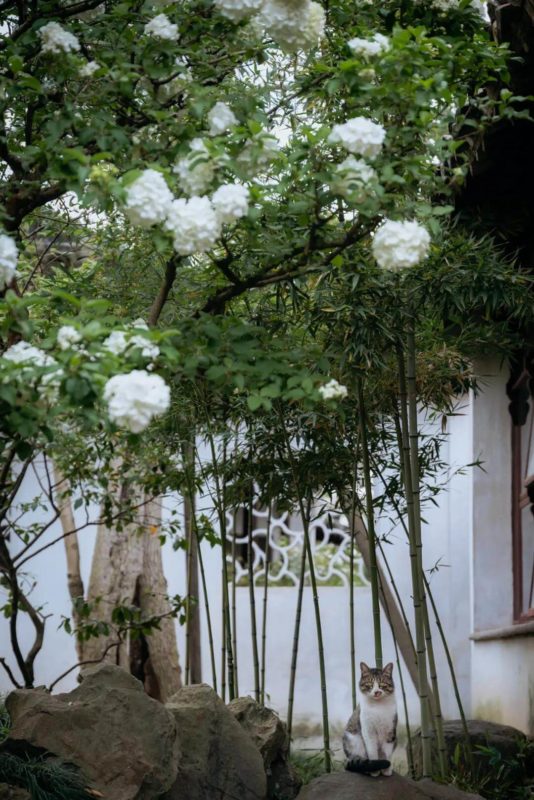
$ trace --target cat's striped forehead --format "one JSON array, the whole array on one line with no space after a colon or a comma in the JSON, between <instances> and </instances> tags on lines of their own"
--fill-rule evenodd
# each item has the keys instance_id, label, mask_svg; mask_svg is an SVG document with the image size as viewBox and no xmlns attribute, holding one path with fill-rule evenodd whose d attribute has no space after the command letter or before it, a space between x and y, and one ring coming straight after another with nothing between
<instances>
[{"instance_id":1,"label":"cat's striped forehead","mask_svg":"<svg viewBox=\"0 0 534 800\"><path fill-rule=\"evenodd\" d=\"M386 692L394 692L394 684L392 676L392 666L389 665L383 669L377 668L370 668L362 664L361 670L360 687L362 691L370 691L376 682L380 688Z\"/></svg>"}]
</instances>

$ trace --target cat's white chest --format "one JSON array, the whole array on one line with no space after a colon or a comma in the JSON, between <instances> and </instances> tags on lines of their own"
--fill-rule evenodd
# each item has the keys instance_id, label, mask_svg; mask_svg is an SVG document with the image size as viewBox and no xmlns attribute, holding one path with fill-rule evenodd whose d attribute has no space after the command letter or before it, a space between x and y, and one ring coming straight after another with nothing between
<instances>
[{"instance_id":1,"label":"cat's white chest","mask_svg":"<svg viewBox=\"0 0 534 800\"><path fill-rule=\"evenodd\" d=\"M361 721L362 729L369 734L379 737L387 735L391 729L396 711L396 704L393 702L382 701L382 702L365 703L361 709Z\"/></svg>"}]
</instances>

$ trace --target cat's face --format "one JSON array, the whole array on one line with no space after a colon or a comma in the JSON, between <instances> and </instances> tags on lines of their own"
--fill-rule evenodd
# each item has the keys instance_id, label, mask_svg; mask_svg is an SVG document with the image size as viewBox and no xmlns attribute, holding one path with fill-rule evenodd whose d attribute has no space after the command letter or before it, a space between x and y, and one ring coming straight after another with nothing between
<instances>
[{"instance_id":1,"label":"cat's face","mask_svg":"<svg viewBox=\"0 0 534 800\"><path fill-rule=\"evenodd\" d=\"M379 701L393 694L394 690L394 685L392 677L393 664L389 663L382 669L368 667L363 661L360 665L361 671L361 676L359 686L362 693L373 701Z\"/></svg>"}]
</instances>

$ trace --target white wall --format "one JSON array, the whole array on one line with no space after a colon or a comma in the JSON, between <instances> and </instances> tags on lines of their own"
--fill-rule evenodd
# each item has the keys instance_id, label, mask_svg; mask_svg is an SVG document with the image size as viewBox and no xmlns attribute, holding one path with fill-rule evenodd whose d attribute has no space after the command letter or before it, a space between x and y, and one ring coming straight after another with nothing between
<instances>
[{"instance_id":1,"label":"white wall","mask_svg":"<svg viewBox=\"0 0 534 800\"><path fill-rule=\"evenodd\" d=\"M473 452L483 460L483 470L474 471L473 495L475 506L473 518L473 632L476 637L495 636L489 639L475 638L472 644L472 676L473 714L478 718L511 724L529 734L534 734L534 637L522 634L525 629L513 624L512 516L511 489L511 423L506 392L507 370L498 359L487 359L476 363L476 371L483 383L483 392L474 399L473 432Z\"/></svg>"},{"instance_id":2,"label":"white wall","mask_svg":"<svg viewBox=\"0 0 534 800\"><path fill-rule=\"evenodd\" d=\"M470 699L469 591L471 522L471 473L451 476L450 488L439 496L439 508L429 505L426 511L427 523L423 531L425 564L428 570L440 560L442 566L430 579L457 668L459 682L467 709ZM44 553L31 567L38 578L34 599L47 604L47 610L55 615L47 621L47 642L37 661L37 682L47 684L75 660L74 641L56 628L62 614L70 614L62 543ZM351 697L348 588L321 587L320 599L325 641L328 698L333 727L342 727L351 711ZM267 693L270 703L284 716L286 708L297 589L289 587L270 587L267 635ZM321 720L320 684L315 625L310 590L306 589L303 613L295 699L295 722L317 727ZM254 687L248 596L248 588L238 588L237 595L239 689L241 693L251 693ZM471 420L467 400L449 421L449 436L442 455L453 470L472 461ZM384 546L408 615L411 620L411 597L409 555L403 531L397 528L387 536L393 544ZM371 601L369 588L357 587L356 592L356 659L373 663L373 638L370 613ZM212 607L217 669L220 670L220 552L204 543L203 552ZM185 593L185 563L183 551L175 552L167 543L163 550L164 567L171 594ZM447 667L438 634L434 631L445 716L458 717ZM84 578L87 583L94 540L94 529L88 529L80 537ZM203 679L212 682L204 606L202 602ZM417 696L405 669L411 723L417 723L419 716ZM394 652L387 621L382 618L385 660L394 660ZM57 687L64 692L77 683L73 673ZM7 642L7 622L0 619L1 644ZM259 629L263 590L258 588L256 594ZM184 630L177 628L180 653L185 654ZM24 487L28 499L37 489L29 479ZM0 674L0 688L5 690L9 685L5 675ZM198 504L208 510L209 500L203 497ZM56 526L47 534L51 537L60 533ZM385 523L380 523L379 532L385 532Z\"/></svg>"}]
</instances>

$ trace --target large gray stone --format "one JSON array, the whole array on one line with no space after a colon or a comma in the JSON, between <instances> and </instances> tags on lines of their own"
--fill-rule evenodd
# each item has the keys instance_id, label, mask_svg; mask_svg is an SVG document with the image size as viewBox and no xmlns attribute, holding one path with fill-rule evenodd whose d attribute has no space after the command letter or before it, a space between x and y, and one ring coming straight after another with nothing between
<instances>
[{"instance_id":1,"label":"large gray stone","mask_svg":"<svg viewBox=\"0 0 534 800\"><path fill-rule=\"evenodd\" d=\"M294 768L289 761L289 739L285 725L276 713L270 709L263 707L250 697L242 697L234 700L228 704L228 708L258 748L262 756L267 776L267 797L271 800L294 800L301 786L301 781Z\"/></svg>"},{"instance_id":2,"label":"large gray stone","mask_svg":"<svg viewBox=\"0 0 534 800\"><path fill-rule=\"evenodd\" d=\"M201 684L181 688L167 703L166 708L173 713L182 748L182 752L176 780L162 800L263 800L266 796L266 778L262 756L252 740L211 687Z\"/></svg>"},{"instance_id":3,"label":"large gray stone","mask_svg":"<svg viewBox=\"0 0 534 800\"><path fill-rule=\"evenodd\" d=\"M172 786L177 772L179 748L174 717L165 707L145 694L142 684L122 668L111 665L101 665L84 673L81 685L68 694L52 695L43 690L16 690L5 700L12 724L8 741L23 748L25 744L43 749L79 767L92 786L112 800L152 800Z\"/></svg>"},{"instance_id":4,"label":"large gray stone","mask_svg":"<svg viewBox=\"0 0 534 800\"><path fill-rule=\"evenodd\" d=\"M468 720L467 724L474 756L475 765L477 769L483 769L488 760L476 752L476 746L488 746L496 748L506 760L515 758L519 750L519 742L527 738L524 733L510 726L479 720ZM456 747L460 746L461 761L465 764L464 751L465 739L461 720L449 720L444 722L444 734L449 760L452 766ZM420 776L422 772L422 754L420 732L417 730L413 739L414 757L414 767L416 776ZM435 771L439 768L437 745L434 735L432 742L432 752ZM527 775L534 776L534 763L525 764Z\"/></svg>"},{"instance_id":5,"label":"large gray stone","mask_svg":"<svg viewBox=\"0 0 534 800\"><path fill-rule=\"evenodd\" d=\"M0 800L31 800L29 793L22 788L14 787L4 783L0 783Z\"/></svg>"},{"instance_id":6,"label":"large gray stone","mask_svg":"<svg viewBox=\"0 0 534 800\"><path fill-rule=\"evenodd\" d=\"M482 800L479 795L468 794L453 787L443 786L427 780L416 782L395 774L390 777L381 776L377 778L346 772L340 772L322 776L314 780L302 789L296 800Z\"/></svg>"}]
</instances>

